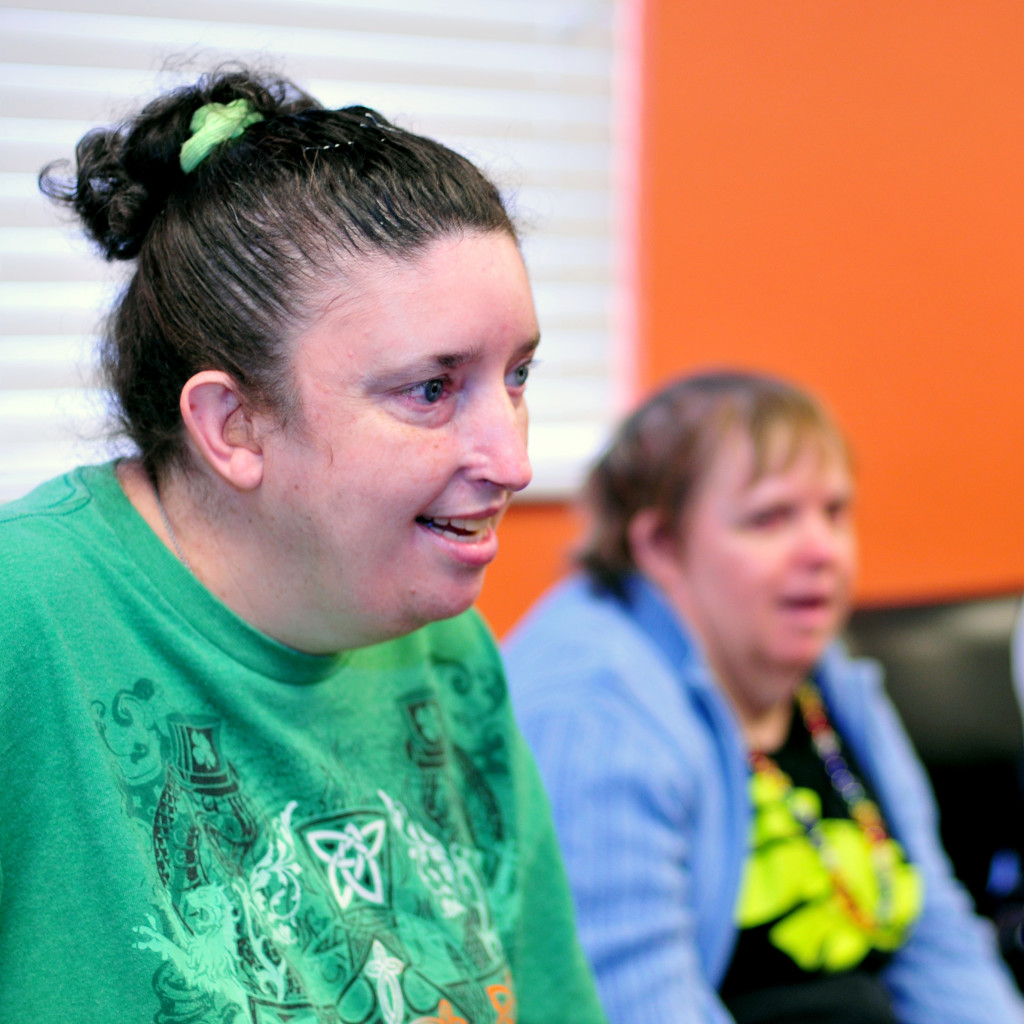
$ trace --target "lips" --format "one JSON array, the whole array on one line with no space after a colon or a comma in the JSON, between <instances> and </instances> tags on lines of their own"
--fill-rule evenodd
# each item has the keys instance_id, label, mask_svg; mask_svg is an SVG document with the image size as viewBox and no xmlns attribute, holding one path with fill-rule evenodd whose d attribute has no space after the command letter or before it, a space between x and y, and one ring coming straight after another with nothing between
<instances>
[{"instance_id":1,"label":"lips","mask_svg":"<svg viewBox=\"0 0 1024 1024\"><path fill-rule=\"evenodd\" d=\"M781 598L781 602L784 606L798 610L807 609L813 609L827 606L831 604L831 597L824 595L805 595Z\"/></svg>"},{"instance_id":2,"label":"lips","mask_svg":"<svg viewBox=\"0 0 1024 1024\"><path fill-rule=\"evenodd\" d=\"M438 517L426 517L422 516L417 518L418 522L433 531L459 543L472 543L484 539L496 525L498 516L490 516L482 518Z\"/></svg>"},{"instance_id":3,"label":"lips","mask_svg":"<svg viewBox=\"0 0 1024 1024\"><path fill-rule=\"evenodd\" d=\"M833 631L837 625L837 618L840 613L840 603L835 594L804 594L788 596L780 599L778 605L779 611L790 624L802 630L810 630L816 633Z\"/></svg>"}]
</instances>

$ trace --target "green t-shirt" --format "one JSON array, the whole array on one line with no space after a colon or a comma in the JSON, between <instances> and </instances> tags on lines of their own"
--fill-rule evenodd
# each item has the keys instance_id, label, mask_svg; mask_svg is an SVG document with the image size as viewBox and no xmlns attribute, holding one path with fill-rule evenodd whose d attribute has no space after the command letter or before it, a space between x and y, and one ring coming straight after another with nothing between
<instances>
[{"instance_id":1,"label":"green t-shirt","mask_svg":"<svg viewBox=\"0 0 1024 1024\"><path fill-rule=\"evenodd\" d=\"M109 465L79 469L0 510L0 1021L192 1024L445 1023L587 1024L604 1020L574 932L570 902L545 796L509 710L502 668L491 635L474 611L381 645L324 657L302 654L278 644L241 621L181 566L128 503Z\"/></svg>"}]
</instances>

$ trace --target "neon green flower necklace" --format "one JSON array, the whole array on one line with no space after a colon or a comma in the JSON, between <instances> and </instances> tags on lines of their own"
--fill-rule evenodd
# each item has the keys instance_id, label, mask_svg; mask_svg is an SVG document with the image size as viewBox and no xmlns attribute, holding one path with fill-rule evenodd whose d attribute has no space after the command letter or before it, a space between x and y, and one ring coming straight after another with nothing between
<instances>
[{"instance_id":1,"label":"neon green flower necklace","mask_svg":"<svg viewBox=\"0 0 1024 1024\"><path fill-rule=\"evenodd\" d=\"M797 787L771 756L755 750L749 756L759 803L766 807L777 805L812 846L828 880L827 884L842 913L872 945L882 948L896 948L920 910L920 881L913 866L907 864L898 844L889 836L880 810L845 760L839 738L831 725L820 692L810 683L804 683L797 692L797 704L815 750L836 793L840 796L867 846L872 879L848 876L850 857L841 858L835 844L838 835L823 825L820 803L806 790ZM741 900L747 925L773 917L783 907L755 907L749 896ZM795 948L789 951L809 968L819 955L806 949L797 957ZM779 924L783 937L790 928L795 945L804 946L803 938L796 942L796 924ZM825 895L823 891L811 899L816 906ZM783 821L779 822L780 835L789 832ZM770 817L764 821L771 832L777 828L769 823L775 819Z\"/></svg>"}]
</instances>

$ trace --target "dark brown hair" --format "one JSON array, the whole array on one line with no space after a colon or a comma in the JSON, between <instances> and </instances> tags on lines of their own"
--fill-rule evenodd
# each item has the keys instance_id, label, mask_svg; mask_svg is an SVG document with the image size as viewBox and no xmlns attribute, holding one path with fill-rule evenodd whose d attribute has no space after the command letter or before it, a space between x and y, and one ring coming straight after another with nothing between
<instances>
[{"instance_id":1,"label":"dark brown hair","mask_svg":"<svg viewBox=\"0 0 1024 1024\"><path fill-rule=\"evenodd\" d=\"M780 453L783 467L808 443L819 443L824 451L837 451L849 464L850 452L834 420L811 395L782 380L751 372L711 371L678 379L650 397L622 423L605 451L588 475L581 498L590 521L590 530L578 560L597 581L612 585L635 568L628 536L629 525L638 512L652 508L660 513L666 524L676 524L700 488L723 443L738 431L752 441L754 452L753 482L770 469L779 468L779 439L786 444Z\"/></svg>"},{"instance_id":2,"label":"dark brown hair","mask_svg":"<svg viewBox=\"0 0 1024 1024\"><path fill-rule=\"evenodd\" d=\"M156 99L126 123L89 132L77 145L77 173L52 164L39 175L43 193L71 206L108 260L135 260L134 273L108 321L101 358L105 379L115 400L119 427L134 443L152 476L167 464L188 465L178 401L183 384L198 371L217 368L232 375L249 407L273 411L284 423L295 411L286 343L310 316L317 285L363 257L411 258L435 239L468 231L516 233L496 187L469 161L437 142L396 127L375 111L357 106L330 111L287 80L228 67ZM237 138L215 147L190 174L178 162L196 110L211 102L226 104L243 98L263 117Z\"/></svg>"}]
</instances>

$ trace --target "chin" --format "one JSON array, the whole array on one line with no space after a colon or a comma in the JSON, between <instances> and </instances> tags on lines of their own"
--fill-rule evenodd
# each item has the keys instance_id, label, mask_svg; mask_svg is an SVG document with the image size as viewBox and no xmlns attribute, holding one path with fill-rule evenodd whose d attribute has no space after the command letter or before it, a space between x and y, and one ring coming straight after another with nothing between
<instances>
[{"instance_id":1,"label":"chin","mask_svg":"<svg viewBox=\"0 0 1024 1024\"><path fill-rule=\"evenodd\" d=\"M435 609L434 613L428 621L438 621L455 617L463 613L473 606L479 594L479 589L472 595L459 600L450 602Z\"/></svg>"},{"instance_id":2,"label":"chin","mask_svg":"<svg viewBox=\"0 0 1024 1024\"><path fill-rule=\"evenodd\" d=\"M422 607L415 610L416 624L411 628L419 628L436 621L440 621L452 618L461 614L474 605L482 588L478 585L471 587L464 588L456 592L445 594L438 593L430 595L430 600Z\"/></svg>"},{"instance_id":3,"label":"chin","mask_svg":"<svg viewBox=\"0 0 1024 1024\"><path fill-rule=\"evenodd\" d=\"M794 652L790 658L786 659L791 672L805 677L809 677L820 660L827 645L817 645L811 650L806 650L799 652Z\"/></svg>"}]
</instances>

